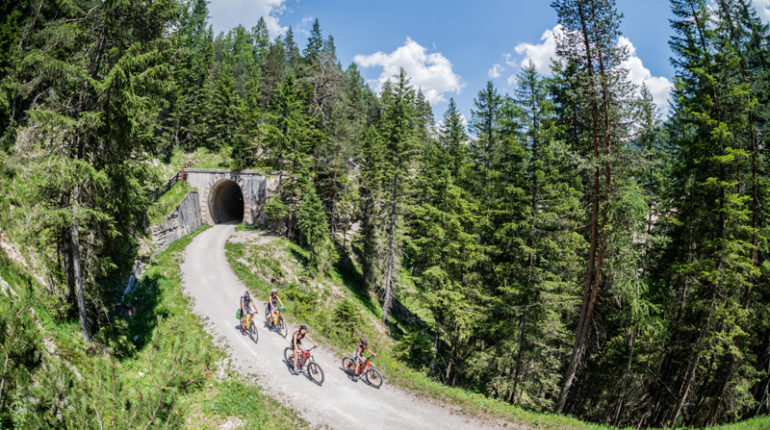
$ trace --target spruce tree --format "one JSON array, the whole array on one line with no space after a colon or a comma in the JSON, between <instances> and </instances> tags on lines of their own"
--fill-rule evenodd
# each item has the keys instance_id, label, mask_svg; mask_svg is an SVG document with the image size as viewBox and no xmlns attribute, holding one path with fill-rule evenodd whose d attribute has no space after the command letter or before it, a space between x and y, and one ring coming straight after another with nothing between
<instances>
[{"instance_id":1,"label":"spruce tree","mask_svg":"<svg viewBox=\"0 0 770 430\"><path fill-rule=\"evenodd\" d=\"M491 190L490 172L499 146L499 117L503 99L490 80L484 89L479 92L474 102L470 128L478 138L470 144L470 150L478 180L477 186L481 194L480 199L485 202L485 222L488 222L488 206Z\"/></svg>"},{"instance_id":2,"label":"spruce tree","mask_svg":"<svg viewBox=\"0 0 770 430\"><path fill-rule=\"evenodd\" d=\"M744 61L739 55L741 47L732 16L733 6L721 1L716 15L706 1L672 1L672 8L677 19L671 23L676 33L671 42L678 79L671 133L677 156L672 187L676 216L669 226L671 239L669 276L673 281L668 292L675 306L667 309L671 324L661 365L661 378L670 381L666 387L655 385L656 407L652 422L658 424L672 424L687 416L686 422L701 425L712 423L727 410L722 406L728 386L734 390L734 407L740 408L747 401L739 395L747 389L752 372L743 364L739 375L734 374L736 364L745 360L741 341L751 286L758 273L755 263L755 228L752 214L754 193L753 120L753 97ZM674 392L674 402L662 400L662 388ZM696 396L702 400L693 405L690 399Z\"/></svg>"},{"instance_id":3,"label":"spruce tree","mask_svg":"<svg viewBox=\"0 0 770 430\"><path fill-rule=\"evenodd\" d=\"M393 85L384 89L382 96L383 110L381 128L381 134L384 141L385 157L385 171L386 223L384 235L385 245L383 299L383 314L382 321L386 322L391 308L400 265L399 250L401 239L401 224L407 192L411 179L410 169L416 145L415 138L418 128L415 91L411 86L405 72L402 68Z\"/></svg>"},{"instance_id":4,"label":"spruce tree","mask_svg":"<svg viewBox=\"0 0 770 430\"><path fill-rule=\"evenodd\" d=\"M562 412L566 405L571 389L584 358L599 293L607 280L603 277L605 260L611 252L609 235L612 230L612 204L618 181L613 175L614 161L616 154L622 151L622 138L625 134L623 116L624 104L621 99L629 92L626 79L627 71L620 66L627 56L626 50L618 44L620 16L613 0L561 0L552 2L565 33L557 42L557 53L568 67L563 70L573 74L563 77L563 81L575 86L575 90L567 93L565 102L574 106L575 118L579 122L573 126L578 147L590 160L590 175L588 227L589 245L583 287L583 298L577 325L571 360L566 370L562 388L556 408L557 412Z\"/></svg>"},{"instance_id":5,"label":"spruce tree","mask_svg":"<svg viewBox=\"0 0 770 430\"><path fill-rule=\"evenodd\" d=\"M475 274L475 269L481 262L482 255L476 230L478 222L478 210L471 194L457 185L457 178L453 171L455 167L468 165L467 153L459 149L466 144L467 137L454 102L450 99L450 104L440 128L438 140L426 141L420 156L420 173L416 179L415 196L416 205L411 206L409 213L409 233L406 242L407 254L411 256L409 264L421 296L432 314L435 324L433 329L436 333L429 370L438 375L445 383L454 385L466 364L466 359L473 350L471 340L480 322L479 277ZM442 362L446 365L439 368L437 362Z\"/></svg>"},{"instance_id":6,"label":"spruce tree","mask_svg":"<svg viewBox=\"0 0 770 430\"><path fill-rule=\"evenodd\" d=\"M31 242L37 244L55 279L66 284L65 298L75 307L83 337L90 340L93 326L105 323L103 309L94 309L94 305L113 297L136 252L136 237L144 230L146 216L148 173L143 163L137 163L152 146L152 119L156 113L155 96L167 75L165 44L161 39L176 13L176 3L163 1L150 4L141 4L76 2L60 12L57 18L35 34L35 43L24 48L24 60L38 65L23 71L25 82L46 82L45 87L35 89L36 109L30 111L26 126L30 132L22 144L28 147L27 158L33 180L25 183L23 188L34 206L28 213L38 228ZM72 41L60 35L78 31L82 36Z\"/></svg>"}]
</instances>

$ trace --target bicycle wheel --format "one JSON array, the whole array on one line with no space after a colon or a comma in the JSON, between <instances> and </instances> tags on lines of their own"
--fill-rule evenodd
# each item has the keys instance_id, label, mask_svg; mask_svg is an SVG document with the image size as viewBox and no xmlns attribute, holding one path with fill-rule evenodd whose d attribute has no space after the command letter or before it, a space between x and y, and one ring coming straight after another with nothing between
<instances>
[{"instance_id":1,"label":"bicycle wheel","mask_svg":"<svg viewBox=\"0 0 770 430\"><path fill-rule=\"evenodd\" d=\"M277 326L278 333L283 337L286 338L288 333L288 328L282 317L283 316L279 316Z\"/></svg>"},{"instance_id":2,"label":"bicycle wheel","mask_svg":"<svg viewBox=\"0 0 770 430\"><path fill-rule=\"evenodd\" d=\"M324 374L320 366L313 361L307 365L308 375L313 382L320 386L324 381Z\"/></svg>"},{"instance_id":3,"label":"bicycle wheel","mask_svg":"<svg viewBox=\"0 0 770 430\"><path fill-rule=\"evenodd\" d=\"M248 330L248 335L251 340L256 344L258 341L258 334L256 326L252 320Z\"/></svg>"},{"instance_id":4,"label":"bicycle wheel","mask_svg":"<svg viewBox=\"0 0 770 430\"><path fill-rule=\"evenodd\" d=\"M292 348L288 347L284 350L284 357L289 368L293 368L294 366L294 354Z\"/></svg>"},{"instance_id":5,"label":"bicycle wheel","mask_svg":"<svg viewBox=\"0 0 770 430\"><path fill-rule=\"evenodd\" d=\"M345 371L352 375L354 373L355 369L354 367L355 365L353 361L350 357L344 357L342 360L342 366Z\"/></svg>"},{"instance_id":6,"label":"bicycle wheel","mask_svg":"<svg viewBox=\"0 0 770 430\"><path fill-rule=\"evenodd\" d=\"M374 387L379 389L383 383L383 379L381 374L378 370L374 368L370 368L365 374L366 382L370 385Z\"/></svg>"}]
</instances>

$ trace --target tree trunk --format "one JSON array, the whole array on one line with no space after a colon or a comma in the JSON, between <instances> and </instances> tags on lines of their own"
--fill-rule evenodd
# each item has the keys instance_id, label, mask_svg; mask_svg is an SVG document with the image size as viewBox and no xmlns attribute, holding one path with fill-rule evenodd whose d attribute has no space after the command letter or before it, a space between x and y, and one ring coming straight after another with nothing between
<instances>
[{"instance_id":1,"label":"tree trunk","mask_svg":"<svg viewBox=\"0 0 770 430\"><path fill-rule=\"evenodd\" d=\"M557 404L556 412L561 413L564 409L569 393L576 376L577 370L584 354L586 341L585 335L589 332L584 328L589 325L592 317L591 313L593 309L590 302L594 290L598 285L593 284L598 241L599 214L601 187L600 183L601 169L598 164L594 169L591 209L591 218L590 223L591 229L588 259L584 281L583 299L571 358ZM595 160L599 160L600 152L599 125L599 111L596 94L596 78L593 66L592 46L589 40L589 34L582 4L578 2L577 4L582 30L590 88L592 127L593 155Z\"/></svg>"},{"instance_id":2,"label":"tree trunk","mask_svg":"<svg viewBox=\"0 0 770 430\"><path fill-rule=\"evenodd\" d=\"M691 387L696 375L700 357L700 353L696 353L695 357L691 357L685 375L684 381L679 391L680 395L674 408L672 416L669 425L673 427L679 418L684 405L690 393Z\"/></svg>"},{"instance_id":3,"label":"tree trunk","mask_svg":"<svg viewBox=\"0 0 770 430\"><path fill-rule=\"evenodd\" d=\"M439 342L439 333L437 329L434 336L433 348L433 352L434 352L428 367L428 372L429 376L434 374L436 358L438 356Z\"/></svg>"},{"instance_id":4,"label":"tree trunk","mask_svg":"<svg viewBox=\"0 0 770 430\"><path fill-rule=\"evenodd\" d=\"M77 218L77 207L79 199L79 185L76 184L73 189L72 206L72 220L70 236L71 240L71 247L70 251L71 255L72 271L77 300L77 304L81 331L86 341L90 341L90 334L88 322L83 281L83 277L81 271L81 262L79 232Z\"/></svg>"},{"instance_id":5,"label":"tree trunk","mask_svg":"<svg viewBox=\"0 0 770 430\"><path fill-rule=\"evenodd\" d=\"M453 355L454 349L453 347L450 351L449 359L447 367L445 373L445 379L444 377L445 384L450 384L450 378L452 374L453 360Z\"/></svg>"},{"instance_id":6,"label":"tree trunk","mask_svg":"<svg viewBox=\"0 0 770 430\"><path fill-rule=\"evenodd\" d=\"M393 293L393 273L395 269L396 250L395 245L396 228L398 213L398 206L397 202L398 196L398 191L399 175L396 171L393 181L391 197L391 204L388 239L388 262L386 272L386 278L384 287L383 308L383 313L382 322L386 323L392 303Z\"/></svg>"},{"instance_id":7,"label":"tree trunk","mask_svg":"<svg viewBox=\"0 0 770 430\"><path fill-rule=\"evenodd\" d=\"M375 263L378 252L377 247L374 220L374 198L371 194L371 190L365 190L362 190L364 201L364 206L362 216L362 224L361 228L362 232L362 269L364 281L367 287L374 290L375 284Z\"/></svg>"},{"instance_id":8,"label":"tree trunk","mask_svg":"<svg viewBox=\"0 0 770 430\"><path fill-rule=\"evenodd\" d=\"M336 212L337 206L337 177L338 171L336 155L335 153L335 164L333 177L332 182L332 191L330 209L330 235L333 243L337 230L336 220L337 216Z\"/></svg>"},{"instance_id":9,"label":"tree trunk","mask_svg":"<svg viewBox=\"0 0 770 430\"><path fill-rule=\"evenodd\" d=\"M526 311L523 311L520 320L520 333L518 341L518 349L515 361L515 363L512 392L512 399L515 400L515 394L518 384L520 377L521 366L522 360L522 355L526 340L525 333L527 321L526 315Z\"/></svg>"},{"instance_id":10,"label":"tree trunk","mask_svg":"<svg viewBox=\"0 0 770 430\"><path fill-rule=\"evenodd\" d=\"M613 420L614 425L617 425L624 405L626 393L628 388L628 378L630 375L633 361L635 346L635 342L637 329L634 327L629 340L629 354L623 377L621 379L620 393L617 404Z\"/></svg>"}]
</instances>

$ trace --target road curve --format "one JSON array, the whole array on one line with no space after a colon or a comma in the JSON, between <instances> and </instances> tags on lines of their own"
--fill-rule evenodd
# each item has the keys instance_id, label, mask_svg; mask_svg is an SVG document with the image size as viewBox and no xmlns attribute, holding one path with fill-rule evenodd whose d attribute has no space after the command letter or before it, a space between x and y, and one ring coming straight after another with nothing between
<instances>
[{"instance_id":1,"label":"road curve","mask_svg":"<svg viewBox=\"0 0 770 430\"><path fill-rule=\"evenodd\" d=\"M341 370L340 357L322 348L314 350L314 357L324 371L326 379L322 386L318 386L303 375L295 376L290 373L283 359L283 350L288 346L289 341L263 327L264 316L258 315L259 342L255 344L246 337L241 335L234 315L245 286L232 271L226 259L225 246L227 240L234 230L235 225L217 225L196 236L187 248L181 268L185 293L192 298L194 311L207 320L207 329L230 355L234 366L257 376L257 383L280 402L295 410L314 427L326 426L336 429L440 429L444 430L502 428L503 422L481 420L459 415L457 409L420 398L404 390L389 385L387 379L381 389L375 389L360 381L354 382ZM518 428L516 424L508 423L507 428ZM264 309L264 303L258 301L258 309Z\"/></svg>"}]
</instances>

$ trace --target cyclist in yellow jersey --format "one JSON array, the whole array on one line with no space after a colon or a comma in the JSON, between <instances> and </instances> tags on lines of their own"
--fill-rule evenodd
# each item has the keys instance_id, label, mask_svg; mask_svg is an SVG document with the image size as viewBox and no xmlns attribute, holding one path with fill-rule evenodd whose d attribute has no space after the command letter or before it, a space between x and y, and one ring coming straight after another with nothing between
<instances>
[{"instance_id":1,"label":"cyclist in yellow jersey","mask_svg":"<svg viewBox=\"0 0 770 430\"><path fill-rule=\"evenodd\" d=\"M245 334L245 328L246 320L249 315L254 315L257 310L256 305L252 299L251 299L249 291L246 291L240 300L241 314L241 330L242 334Z\"/></svg>"},{"instance_id":2,"label":"cyclist in yellow jersey","mask_svg":"<svg viewBox=\"0 0 770 430\"><path fill-rule=\"evenodd\" d=\"M267 302L268 304L268 310L270 317L271 322L277 321L278 313L278 303L281 307L285 306L280 298L277 294L277 289L272 289L269 297Z\"/></svg>"}]
</instances>

